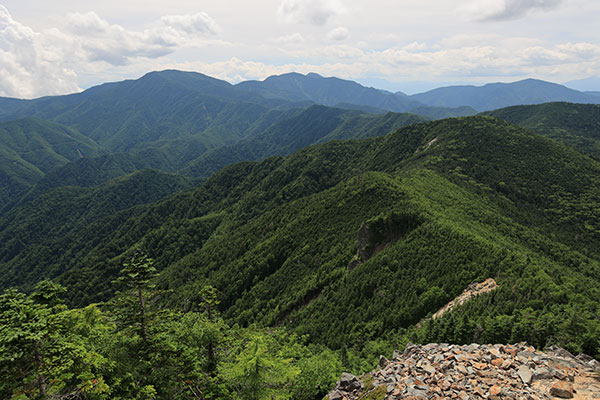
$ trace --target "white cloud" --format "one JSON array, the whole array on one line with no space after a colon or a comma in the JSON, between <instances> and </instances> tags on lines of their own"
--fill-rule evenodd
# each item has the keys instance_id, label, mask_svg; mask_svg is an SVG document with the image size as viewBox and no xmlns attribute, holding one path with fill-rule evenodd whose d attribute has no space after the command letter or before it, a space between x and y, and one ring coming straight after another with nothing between
<instances>
[{"instance_id":1,"label":"white cloud","mask_svg":"<svg viewBox=\"0 0 600 400\"><path fill-rule=\"evenodd\" d=\"M63 50L53 45L54 36L50 33L46 36L40 34L14 20L6 8L0 4L0 96L14 96L31 98L41 94L54 94L77 91L76 74L73 68L67 64L61 54Z\"/></svg>"},{"instance_id":2,"label":"white cloud","mask_svg":"<svg viewBox=\"0 0 600 400\"><path fill-rule=\"evenodd\" d=\"M212 19L207 13L201 12L190 15L175 15L165 16L161 18L161 22L167 27L170 27L178 31L192 35L197 34L209 34L214 35L220 33L221 29L214 19Z\"/></svg>"},{"instance_id":3,"label":"white cloud","mask_svg":"<svg viewBox=\"0 0 600 400\"><path fill-rule=\"evenodd\" d=\"M339 27L330 31L327 36L329 40L338 41L342 41L348 39L349 35L349 31L347 28L343 27Z\"/></svg>"},{"instance_id":4,"label":"white cloud","mask_svg":"<svg viewBox=\"0 0 600 400\"><path fill-rule=\"evenodd\" d=\"M282 0L278 10L279 17L283 21L289 23L312 24L310 25L321 26L326 25L331 18L337 15L344 13L346 9L343 3L339 0Z\"/></svg>"},{"instance_id":5,"label":"white cloud","mask_svg":"<svg viewBox=\"0 0 600 400\"><path fill-rule=\"evenodd\" d=\"M138 57L155 58L170 54L179 46L199 36L216 35L221 29L214 20L204 12L191 15L174 15L162 17L156 27L142 31L130 31L117 24L112 25L93 12L83 14L75 13L68 14L65 22L66 30L71 33L84 51L90 61L103 61L113 65L126 65L133 59Z\"/></svg>"},{"instance_id":6,"label":"white cloud","mask_svg":"<svg viewBox=\"0 0 600 400\"><path fill-rule=\"evenodd\" d=\"M562 0L475 0L460 9L460 13L466 13L468 17L475 20L486 21L491 20L499 21L517 19L523 17L533 11L547 11L557 8L562 2Z\"/></svg>"},{"instance_id":7,"label":"white cloud","mask_svg":"<svg viewBox=\"0 0 600 400\"><path fill-rule=\"evenodd\" d=\"M4 6L0 5L0 96L32 98L43 95L62 94L80 90L77 84L77 71L94 70L93 63L106 63L113 66L124 66L138 59L155 59L171 53L186 44L200 45L205 37L219 34L220 28L214 20L205 13L165 16L155 23L153 27L142 31L133 31L116 24L111 24L93 12L83 13L71 13L61 19L62 27L49 29L38 32L14 20L9 12Z\"/></svg>"},{"instance_id":8,"label":"white cloud","mask_svg":"<svg viewBox=\"0 0 600 400\"><path fill-rule=\"evenodd\" d=\"M306 40L303 36L303 35L298 32L296 32L292 34L279 37L273 40L273 42L281 44L300 44L305 42Z\"/></svg>"}]
</instances>

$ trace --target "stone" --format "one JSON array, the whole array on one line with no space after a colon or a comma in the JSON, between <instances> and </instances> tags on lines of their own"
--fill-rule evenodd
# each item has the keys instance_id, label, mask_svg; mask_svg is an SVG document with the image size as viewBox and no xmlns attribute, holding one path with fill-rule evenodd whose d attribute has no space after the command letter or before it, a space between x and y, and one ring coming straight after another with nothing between
<instances>
[{"instance_id":1,"label":"stone","mask_svg":"<svg viewBox=\"0 0 600 400\"><path fill-rule=\"evenodd\" d=\"M431 375L435 373L436 372L436 368L429 364L427 364L422 367L423 371Z\"/></svg>"},{"instance_id":2,"label":"stone","mask_svg":"<svg viewBox=\"0 0 600 400\"><path fill-rule=\"evenodd\" d=\"M343 373L338 384L340 390L350 392L355 390L362 389L364 385L362 381L357 377L351 374L347 373Z\"/></svg>"},{"instance_id":3,"label":"stone","mask_svg":"<svg viewBox=\"0 0 600 400\"><path fill-rule=\"evenodd\" d=\"M503 364L505 360L504 360L501 358L496 358L491 361L491 364L497 367L501 367Z\"/></svg>"},{"instance_id":4,"label":"stone","mask_svg":"<svg viewBox=\"0 0 600 400\"><path fill-rule=\"evenodd\" d=\"M531 370L530 372L529 368L524 365L522 365L518 368L517 373L518 375L524 384L528 385L531 383L532 377Z\"/></svg>"},{"instance_id":5,"label":"stone","mask_svg":"<svg viewBox=\"0 0 600 400\"><path fill-rule=\"evenodd\" d=\"M386 357L385 358L382 354L379 358L379 365L381 368L385 368L385 367L389 362Z\"/></svg>"},{"instance_id":6,"label":"stone","mask_svg":"<svg viewBox=\"0 0 600 400\"><path fill-rule=\"evenodd\" d=\"M539 380L552 379L553 377L553 373L549 368L545 367L539 367L534 370L532 378L533 381Z\"/></svg>"},{"instance_id":7,"label":"stone","mask_svg":"<svg viewBox=\"0 0 600 400\"><path fill-rule=\"evenodd\" d=\"M343 398L343 394L338 390L333 390L333 391L329 393L329 400L342 400Z\"/></svg>"},{"instance_id":8,"label":"stone","mask_svg":"<svg viewBox=\"0 0 600 400\"><path fill-rule=\"evenodd\" d=\"M468 395L466 391L462 391L458 394L458 398L462 400L470 400L471 398L472 397Z\"/></svg>"},{"instance_id":9,"label":"stone","mask_svg":"<svg viewBox=\"0 0 600 400\"><path fill-rule=\"evenodd\" d=\"M556 397L569 399L574 397L573 392L573 388L572 384L562 381L556 381L553 385L550 390L550 394Z\"/></svg>"},{"instance_id":10,"label":"stone","mask_svg":"<svg viewBox=\"0 0 600 400\"><path fill-rule=\"evenodd\" d=\"M489 394L495 396L499 396L502 392L502 388L498 386L494 385L495 386L490 387L489 392Z\"/></svg>"},{"instance_id":11,"label":"stone","mask_svg":"<svg viewBox=\"0 0 600 400\"><path fill-rule=\"evenodd\" d=\"M403 354L396 353L391 361L381 357L381 367L370 374L372 390L367 393L362 390L364 385L361 379L349 374L344 374L331 393L329 400L357 400L376 392L388 400L408 399L421 400L465 400L470 399L507 400L550 400L554 397L568 398L580 396L582 400L600 399L600 386L596 382L594 373L588 368L589 358L583 357L569 359L540 352L525 344L507 345L448 345L431 344L424 346L410 344ZM581 387L581 379L588 379L589 386ZM554 387L552 397L549 392L553 383ZM555 377L560 377L563 381L558 381Z\"/></svg>"}]
</instances>

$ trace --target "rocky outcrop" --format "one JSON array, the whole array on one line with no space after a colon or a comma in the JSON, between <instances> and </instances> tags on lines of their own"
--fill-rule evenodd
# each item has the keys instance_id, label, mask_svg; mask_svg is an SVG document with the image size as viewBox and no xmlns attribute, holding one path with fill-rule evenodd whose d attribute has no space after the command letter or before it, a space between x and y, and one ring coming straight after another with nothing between
<instances>
[{"instance_id":1,"label":"rocky outcrop","mask_svg":"<svg viewBox=\"0 0 600 400\"><path fill-rule=\"evenodd\" d=\"M356 400L409 399L413 400L454 399L466 400L473 399L507 400L511 399L540 400L558 398L572 398L576 400L600 400L600 362L575 357L563 349L551 348L544 352L537 351L532 347L522 343L514 345L468 345L430 344L423 346L409 344L403 353L395 353L393 359L389 361L382 357L378 369L363 376L360 385L357 377L346 374L329 395L329 400Z\"/></svg>"},{"instance_id":2,"label":"rocky outcrop","mask_svg":"<svg viewBox=\"0 0 600 400\"><path fill-rule=\"evenodd\" d=\"M391 213L390 215L382 216L372 219L363 223L359 229L358 234L358 253L355 257L348 265L348 269L352 269L358 265L365 262L391 244L402 238L420 225L423 222L419 216L408 213Z\"/></svg>"},{"instance_id":3,"label":"rocky outcrop","mask_svg":"<svg viewBox=\"0 0 600 400\"><path fill-rule=\"evenodd\" d=\"M498 285L493 278L490 278L480 283L473 283L468 286L463 292L463 293L447 304L435 313L432 317L434 319L440 318L447 312L452 311L454 308L463 304L467 301L474 297L484 293L490 292L496 289Z\"/></svg>"}]
</instances>

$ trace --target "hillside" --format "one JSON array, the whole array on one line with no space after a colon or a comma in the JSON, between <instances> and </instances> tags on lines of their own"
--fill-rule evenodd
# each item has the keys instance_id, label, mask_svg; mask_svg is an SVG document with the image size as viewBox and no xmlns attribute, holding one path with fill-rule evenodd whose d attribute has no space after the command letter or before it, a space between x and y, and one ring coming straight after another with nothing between
<instances>
[{"instance_id":1,"label":"hillside","mask_svg":"<svg viewBox=\"0 0 600 400\"><path fill-rule=\"evenodd\" d=\"M83 304L110 297L112 281L124 257L136 248L145 249L156 262L162 287L174 289L170 302L182 307L199 302L197 289L208 283L219 289L220 308L227 320L244 326L255 323L261 326L285 325L298 333L337 349L349 343L359 349L380 338L416 337L421 341L526 341L540 347L552 340L573 350L597 356L598 324L599 238L600 163L567 147L490 117L471 117L410 126L384 137L356 141L332 142L304 149L287 158L275 157L258 163L235 164L219 172L193 192L179 194L160 202L121 211L71 231L65 228L59 237L33 242L11 240L3 249L2 266L3 284L31 285L30 265L36 265L37 277L56 277L70 288L70 303ZM499 288L470 302L457 313L450 313L414 331L413 325L462 292L471 282L491 277L498 281ZM32 235L16 212L0 225L4 237ZM569 317L577 315L577 328L569 328Z\"/></svg>"},{"instance_id":2,"label":"hillside","mask_svg":"<svg viewBox=\"0 0 600 400\"><path fill-rule=\"evenodd\" d=\"M600 159L600 105L561 103L548 103L539 105L527 106L516 106L492 111L487 114L521 126L548 137L558 140L574 147L582 152Z\"/></svg>"},{"instance_id":3,"label":"hillside","mask_svg":"<svg viewBox=\"0 0 600 400\"><path fill-rule=\"evenodd\" d=\"M46 173L71 161L98 156L103 153L102 148L93 141L79 133L75 129L54 123L32 118L28 118L9 122L0 123L0 182L2 183L0 193L0 210L23 194L40 180Z\"/></svg>"},{"instance_id":4,"label":"hillside","mask_svg":"<svg viewBox=\"0 0 600 400\"><path fill-rule=\"evenodd\" d=\"M122 219L122 213L128 216L135 214L135 206L155 202L171 194L191 187L191 182L185 178L166 174L151 170L143 170L132 174L109 181L101 185L90 188L67 186L56 188L9 212L0 221L0 258L3 272L1 284L4 288L25 283L31 284L37 282L43 276L58 276L66 270L74 263L78 263L90 249L97 245L88 235L81 233L92 230L96 236L111 229L110 221ZM10 260L14 261L15 257L20 259L18 269L12 269Z\"/></svg>"},{"instance_id":5,"label":"hillside","mask_svg":"<svg viewBox=\"0 0 600 400\"><path fill-rule=\"evenodd\" d=\"M146 168L150 168L172 173L179 173L187 176L205 178L229 164L245 161L260 160L273 155L288 155L299 149L316 143L334 140L386 135L399 127L426 120L424 118L411 114L387 113L383 115L375 115L321 106L312 106L306 109L280 111L272 110L246 130L249 139L241 140L231 146L222 146L208 151L201 141L193 138L173 141L160 141L145 145L141 149L124 153L109 153L96 158L85 157L36 175L31 182L38 182L25 197L21 197L32 184L27 185L12 198L11 207L35 198L50 189L63 186L75 186L88 187L100 184L108 180ZM12 183L6 187L11 188L17 184ZM7 165L8 172L13 167Z\"/></svg>"},{"instance_id":6,"label":"hillside","mask_svg":"<svg viewBox=\"0 0 600 400\"><path fill-rule=\"evenodd\" d=\"M454 86L438 88L427 92L413 95L409 98L429 106L444 107L453 107L468 106L480 111L486 111L516 105L545 103L558 101L576 103L585 103L600 104L600 100L595 96L574 90L561 85L534 79L528 79L511 83L492 83L481 86Z\"/></svg>"},{"instance_id":7,"label":"hillside","mask_svg":"<svg viewBox=\"0 0 600 400\"><path fill-rule=\"evenodd\" d=\"M388 113L381 115L373 115L316 105L308 108L292 118L286 119L272 125L262 133L233 145L212 150L207 152L189 164L182 172L186 175L207 177L224 167L237 162L259 160L276 155L289 155L307 146L334 140L355 139L382 136L392 132L403 126L425 121L425 118L413 114L395 113Z\"/></svg>"}]
</instances>

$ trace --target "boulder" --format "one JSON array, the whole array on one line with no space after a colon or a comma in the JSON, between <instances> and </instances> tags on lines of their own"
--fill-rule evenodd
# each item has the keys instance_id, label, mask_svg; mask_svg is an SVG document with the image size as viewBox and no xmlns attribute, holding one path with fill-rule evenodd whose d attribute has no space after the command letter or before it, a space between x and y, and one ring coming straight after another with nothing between
<instances>
[{"instance_id":1,"label":"boulder","mask_svg":"<svg viewBox=\"0 0 600 400\"><path fill-rule=\"evenodd\" d=\"M351 392L355 390L359 390L363 388L364 384L359 378L351 374L347 373L343 373L338 384L338 389L345 392Z\"/></svg>"},{"instance_id":2,"label":"boulder","mask_svg":"<svg viewBox=\"0 0 600 400\"><path fill-rule=\"evenodd\" d=\"M550 390L550 395L561 398L569 399L574 397L572 384L567 382L561 381L556 381L553 385Z\"/></svg>"},{"instance_id":3,"label":"boulder","mask_svg":"<svg viewBox=\"0 0 600 400\"><path fill-rule=\"evenodd\" d=\"M522 365L517 369L517 374L524 384L529 385L531 382L532 378L532 374L530 370L527 366L523 365Z\"/></svg>"}]
</instances>

